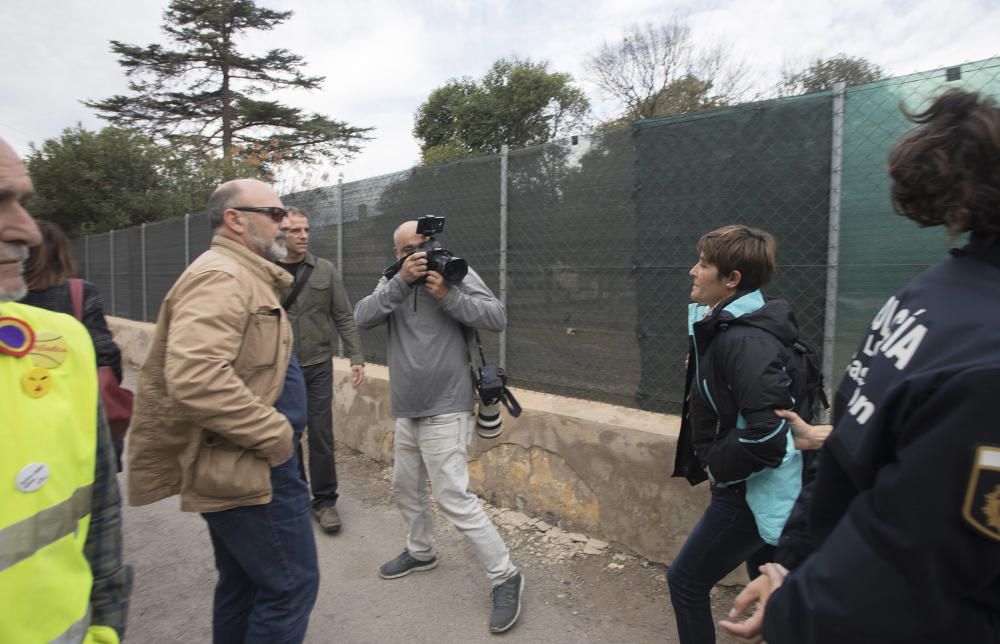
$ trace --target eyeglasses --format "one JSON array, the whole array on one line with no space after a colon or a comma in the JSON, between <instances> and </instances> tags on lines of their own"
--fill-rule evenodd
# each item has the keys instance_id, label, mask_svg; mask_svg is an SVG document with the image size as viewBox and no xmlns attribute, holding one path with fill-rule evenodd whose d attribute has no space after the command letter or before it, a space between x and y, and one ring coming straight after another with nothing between
<instances>
[{"instance_id":1,"label":"eyeglasses","mask_svg":"<svg viewBox=\"0 0 1000 644\"><path fill-rule=\"evenodd\" d=\"M239 211L260 213L268 215L274 222L279 223L288 216L288 210L284 208L271 206L273 207L232 207L231 209Z\"/></svg>"}]
</instances>

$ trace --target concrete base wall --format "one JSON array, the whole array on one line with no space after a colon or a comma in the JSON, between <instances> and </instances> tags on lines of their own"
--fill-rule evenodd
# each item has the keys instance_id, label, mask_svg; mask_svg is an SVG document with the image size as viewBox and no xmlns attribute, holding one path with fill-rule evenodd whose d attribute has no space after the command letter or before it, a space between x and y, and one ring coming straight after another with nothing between
<instances>
[{"instance_id":1,"label":"concrete base wall","mask_svg":"<svg viewBox=\"0 0 1000 644\"><path fill-rule=\"evenodd\" d=\"M573 531L583 532L624 547L653 561L670 563L707 505L708 486L690 487L684 479L670 478L680 421L677 417L517 389L513 390L525 410L518 419L504 413L502 434L492 441L474 437L468 458L472 490L492 503L516 509ZM338 441L380 462L393 461L393 424L389 400L388 368L377 365L366 365L366 380L357 391L350 386L349 361L335 358L334 432ZM127 363L137 367L145 358L153 325L111 317L108 321Z\"/></svg>"}]
</instances>

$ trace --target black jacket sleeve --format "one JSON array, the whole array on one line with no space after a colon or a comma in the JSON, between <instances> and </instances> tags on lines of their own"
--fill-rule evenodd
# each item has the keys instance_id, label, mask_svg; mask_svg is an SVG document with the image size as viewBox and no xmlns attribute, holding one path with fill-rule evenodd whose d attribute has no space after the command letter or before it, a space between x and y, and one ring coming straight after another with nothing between
<instances>
[{"instance_id":1,"label":"black jacket sleeve","mask_svg":"<svg viewBox=\"0 0 1000 644\"><path fill-rule=\"evenodd\" d=\"M996 624L990 625L988 596L995 610L1000 572L1000 542L970 528L961 514L978 444L1000 445L1000 426L989 420L995 416L996 392L1000 390L1000 369L954 376L923 400L918 395L893 409L911 408L902 426L892 429L894 452L877 474L871 487L856 495L819 550L788 576L766 605L763 636L771 644L873 643L894 641L949 642L994 641ZM825 484L828 457L844 462L850 459L845 448L837 444L835 431L826 444L816 486Z\"/></svg>"},{"instance_id":2,"label":"black jacket sleeve","mask_svg":"<svg viewBox=\"0 0 1000 644\"><path fill-rule=\"evenodd\" d=\"M100 292L95 285L84 281L83 323L90 334L95 348L97 366L111 366L119 383L123 380L120 350L114 341L103 312L103 302Z\"/></svg>"},{"instance_id":3,"label":"black jacket sleeve","mask_svg":"<svg viewBox=\"0 0 1000 644\"><path fill-rule=\"evenodd\" d=\"M730 390L740 417L735 426L721 427L719 437L706 452L704 461L713 479L720 482L739 481L767 467L778 467L786 454L788 426L787 422L774 414L774 410L792 408L789 378L778 341L770 337L744 336L727 343L723 351L717 351L721 380Z\"/></svg>"}]
</instances>

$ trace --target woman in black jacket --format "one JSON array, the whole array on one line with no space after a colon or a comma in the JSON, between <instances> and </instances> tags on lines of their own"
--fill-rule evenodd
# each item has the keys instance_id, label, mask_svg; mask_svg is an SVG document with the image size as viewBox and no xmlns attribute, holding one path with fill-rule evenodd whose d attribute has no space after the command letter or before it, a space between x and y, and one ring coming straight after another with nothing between
<instances>
[{"instance_id":1,"label":"woman in black jacket","mask_svg":"<svg viewBox=\"0 0 1000 644\"><path fill-rule=\"evenodd\" d=\"M69 245L64 233L58 225L44 220L36 220L42 235L42 242L39 246L31 248L29 258L25 266L25 281L30 292L20 301L29 305L74 315L73 303L68 280L77 276L77 264L70 251ZM102 298L97 286L83 280L82 322L89 332L95 348L97 367L109 366L120 384L123 376L120 350L114 341L103 312ZM116 440L115 445L120 470L121 440Z\"/></svg>"},{"instance_id":2,"label":"woman in black jacket","mask_svg":"<svg viewBox=\"0 0 1000 644\"><path fill-rule=\"evenodd\" d=\"M708 479L711 483L711 503L668 570L668 584L682 644L704 644L716 641L708 594L714 585L745 560L755 577L758 564L771 560L782 528L801 487L802 459L786 421L775 414L773 410L793 408L797 393L790 372L792 346L799 334L790 306L783 300L765 298L759 289L769 281L775 269L775 241L767 232L743 226L728 226L705 234L698 242L699 261L689 272L693 279L689 317L690 352L688 359L688 384L674 473L696 484Z\"/></svg>"}]
</instances>

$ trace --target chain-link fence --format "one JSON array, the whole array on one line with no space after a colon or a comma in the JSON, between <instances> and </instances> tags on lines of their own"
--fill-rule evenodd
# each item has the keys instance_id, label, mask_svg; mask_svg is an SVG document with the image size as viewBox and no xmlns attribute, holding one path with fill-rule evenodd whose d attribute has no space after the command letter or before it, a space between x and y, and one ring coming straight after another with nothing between
<instances>
[{"instance_id":1,"label":"chain-link fence","mask_svg":"<svg viewBox=\"0 0 1000 644\"><path fill-rule=\"evenodd\" d=\"M827 376L844 369L866 324L885 298L910 277L942 257L949 243L940 230L923 231L891 211L885 165L889 149L909 126L898 109L918 110L944 89L955 86L1000 96L1000 58L798 97L760 102L698 114L637 122L631 126L497 155L428 167L287 195L282 200L309 214L312 231L311 251L340 265L352 302L370 293L382 269L392 261L391 236L398 223L430 212L448 219L440 242L471 265L507 305L509 321L505 333L483 335L487 357L505 364L514 384L531 389L661 411L677 411L683 392L686 309L698 236L723 224L744 223L771 231L779 242L777 277L765 292L792 301L803 336L823 350ZM110 314L154 321L162 298L181 271L211 240L205 215L200 215L74 240L86 277L102 288ZM385 329L362 332L366 360L386 363Z\"/></svg>"}]
</instances>

